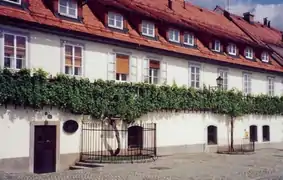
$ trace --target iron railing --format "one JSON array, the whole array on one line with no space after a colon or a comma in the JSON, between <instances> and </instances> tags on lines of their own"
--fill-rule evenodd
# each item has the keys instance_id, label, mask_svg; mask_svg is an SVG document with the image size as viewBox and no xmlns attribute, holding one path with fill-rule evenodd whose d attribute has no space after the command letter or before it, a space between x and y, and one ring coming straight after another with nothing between
<instances>
[{"instance_id":1,"label":"iron railing","mask_svg":"<svg viewBox=\"0 0 283 180\"><path fill-rule=\"evenodd\" d=\"M80 155L81 161L86 161L102 163L110 163L141 162L149 160L154 160L156 156L156 124L152 123L148 124L134 125L117 124L115 128L108 123L100 121L102 122L83 122L82 125L81 150L81 154Z\"/></svg>"}]
</instances>

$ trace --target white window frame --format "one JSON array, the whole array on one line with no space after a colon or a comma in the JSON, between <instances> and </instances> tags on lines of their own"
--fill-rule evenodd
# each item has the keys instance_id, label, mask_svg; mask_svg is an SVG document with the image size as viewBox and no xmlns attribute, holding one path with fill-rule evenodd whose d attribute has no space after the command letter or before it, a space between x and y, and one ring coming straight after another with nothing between
<instances>
[{"instance_id":1,"label":"white window frame","mask_svg":"<svg viewBox=\"0 0 283 180\"><path fill-rule=\"evenodd\" d=\"M128 53L119 52L115 52L115 68L114 66L115 70L115 81L120 82L128 82L130 78L131 70L131 55ZM122 74L120 73L117 73L116 70L117 55L119 55L128 56L129 58L129 74L125 74L126 76L126 80L122 80ZM117 80L116 76L118 75L116 74L119 74L119 80Z\"/></svg>"},{"instance_id":2,"label":"white window frame","mask_svg":"<svg viewBox=\"0 0 283 180\"><path fill-rule=\"evenodd\" d=\"M244 72L243 75L243 94L247 95L253 93L251 92L252 90L252 74L250 73ZM245 77L247 77L247 81L245 81ZM244 85L247 84L247 87Z\"/></svg>"},{"instance_id":3,"label":"white window frame","mask_svg":"<svg viewBox=\"0 0 283 180\"><path fill-rule=\"evenodd\" d=\"M212 50L216 52L220 52L221 50L221 42L219 40L215 40L214 42L214 46ZM217 48L218 46L215 45L218 44L219 44L219 47L217 50L216 46Z\"/></svg>"},{"instance_id":4,"label":"white window frame","mask_svg":"<svg viewBox=\"0 0 283 180\"><path fill-rule=\"evenodd\" d=\"M193 33L185 33L184 36L184 43L185 45L194 46L195 44L195 38L194 40L195 37ZM187 35L187 42L186 40L185 36L186 37ZM192 42L191 44L190 42L190 38Z\"/></svg>"},{"instance_id":5,"label":"white window frame","mask_svg":"<svg viewBox=\"0 0 283 180\"><path fill-rule=\"evenodd\" d=\"M84 46L82 45L68 42L64 42L66 43L63 43L63 74L71 76L79 77L83 77L84 71ZM64 61L66 61L65 57L66 59L66 54L64 53L66 53L65 49L66 45L68 46L72 46L72 55L73 53L72 60L72 74L66 74L65 70L66 62ZM82 53L81 60L81 73L79 75L75 75L75 47L77 47L81 48L81 55Z\"/></svg>"},{"instance_id":6,"label":"white window frame","mask_svg":"<svg viewBox=\"0 0 283 180\"><path fill-rule=\"evenodd\" d=\"M124 25L123 21L124 23L124 18L122 14L110 11L108 13L108 26L114 28L123 30L124 26ZM116 19L119 15L121 18L121 25L120 28L117 24L117 19ZM109 23L110 21L110 15L113 15L114 25L113 25Z\"/></svg>"},{"instance_id":7,"label":"white window frame","mask_svg":"<svg viewBox=\"0 0 283 180\"><path fill-rule=\"evenodd\" d=\"M18 0L18 2L10 1L12 0L3 0L3 1L11 3L20 5L21 4L21 0Z\"/></svg>"},{"instance_id":8,"label":"white window frame","mask_svg":"<svg viewBox=\"0 0 283 180\"><path fill-rule=\"evenodd\" d=\"M270 58L268 53L266 51L262 52L261 57L261 59L262 61L267 63L268 61L269 63L269 58Z\"/></svg>"},{"instance_id":9,"label":"white window frame","mask_svg":"<svg viewBox=\"0 0 283 180\"><path fill-rule=\"evenodd\" d=\"M27 68L28 54L28 37L26 35L22 35L17 33L13 33L7 32L4 31L2 34L2 55L1 53L0 57L3 57L3 59L1 63L1 65L4 69L5 59L5 35L10 35L14 36L14 57L12 63L11 61L11 65L12 67L6 69L19 70L21 70L16 68L16 60L17 52L16 54L17 48L16 41L16 37L24 37L25 39L25 59L23 64L22 62L22 69L25 68ZM0 32L1 33L1 30ZM0 36L1 38L1 35Z\"/></svg>"},{"instance_id":10,"label":"white window frame","mask_svg":"<svg viewBox=\"0 0 283 180\"><path fill-rule=\"evenodd\" d=\"M268 90L267 94L270 96L274 96L275 94L275 78L273 77L267 77L267 90Z\"/></svg>"},{"instance_id":11,"label":"white window frame","mask_svg":"<svg viewBox=\"0 0 283 180\"><path fill-rule=\"evenodd\" d=\"M143 35L151 37L155 37L155 24L151 22L147 21L142 21L142 29L141 30ZM152 34L149 33L150 31L149 32L150 26L154 26L153 27L152 33L153 32ZM146 29L146 32L142 31L145 29Z\"/></svg>"},{"instance_id":12,"label":"white window frame","mask_svg":"<svg viewBox=\"0 0 283 180\"><path fill-rule=\"evenodd\" d=\"M229 78L229 73L228 69L219 68L218 71L218 76L221 76L223 80L223 88L224 90L228 90ZM226 75L228 77L225 77L225 73ZM222 74L224 75L221 75Z\"/></svg>"},{"instance_id":13,"label":"white window frame","mask_svg":"<svg viewBox=\"0 0 283 180\"><path fill-rule=\"evenodd\" d=\"M196 89L200 89L201 87L201 65L195 64L189 64L189 87L195 88ZM197 76L196 69L198 68L199 70L199 75L198 73L199 78L198 82L196 76ZM194 79L192 79L192 68L195 68L194 77ZM199 87L196 86L197 82L199 83ZM192 82L194 82L193 85L192 87Z\"/></svg>"},{"instance_id":14,"label":"white window frame","mask_svg":"<svg viewBox=\"0 0 283 180\"><path fill-rule=\"evenodd\" d=\"M227 48L227 51L229 55L231 55L236 56L237 54L237 46L235 44L231 43L230 43Z\"/></svg>"},{"instance_id":15,"label":"white window frame","mask_svg":"<svg viewBox=\"0 0 283 180\"><path fill-rule=\"evenodd\" d=\"M78 16L78 5L79 4L75 3L76 6L75 11L75 15L73 15L69 14L70 4L69 3L73 0L68 0L67 2L67 6L63 6L66 7L66 13L60 11L60 5L61 7L60 2L62 0L59 0L58 3L58 10L59 14L65 16L73 18L77 18Z\"/></svg>"},{"instance_id":16,"label":"white window frame","mask_svg":"<svg viewBox=\"0 0 283 180\"><path fill-rule=\"evenodd\" d=\"M249 59L253 59L253 49L251 47L247 47L246 49L245 47L245 58Z\"/></svg>"},{"instance_id":17,"label":"white window frame","mask_svg":"<svg viewBox=\"0 0 283 180\"><path fill-rule=\"evenodd\" d=\"M180 43L180 31L176 29L170 28L168 32L169 39L168 37L169 41L177 43ZM170 34L172 31L173 35L173 39L170 38ZM178 37L177 41L175 35L176 31L178 35L177 39Z\"/></svg>"},{"instance_id":18,"label":"white window frame","mask_svg":"<svg viewBox=\"0 0 283 180\"><path fill-rule=\"evenodd\" d=\"M119 73L117 73L115 75L115 80L118 82L128 82L129 76L130 75L126 74L123 75L126 75L126 80L122 80L122 76L123 74ZM117 80L116 76L117 78L117 74L118 74L119 78L118 80Z\"/></svg>"}]
</instances>

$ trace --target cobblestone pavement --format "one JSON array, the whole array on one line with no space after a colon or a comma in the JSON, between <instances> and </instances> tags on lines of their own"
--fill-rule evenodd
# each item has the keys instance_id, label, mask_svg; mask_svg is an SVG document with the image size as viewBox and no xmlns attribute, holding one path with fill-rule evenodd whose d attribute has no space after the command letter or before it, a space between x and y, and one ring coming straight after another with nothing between
<instances>
[{"instance_id":1,"label":"cobblestone pavement","mask_svg":"<svg viewBox=\"0 0 283 180\"><path fill-rule=\"evenodd\" d=\"M125 164L107 165L98 168L86 170L67 171L42 175L26 174L11 174L0 172L0 180L7 180L5 179L17 180L93 180L97 179L102 180L178 180L250 180L280 180L280 175L283 175L283 150L268 149L258 151L254 154L248 155L229 155L207 154L181 154L172 156L162 157L153 163L139 164Z\"/></svg>"}]
</instances>

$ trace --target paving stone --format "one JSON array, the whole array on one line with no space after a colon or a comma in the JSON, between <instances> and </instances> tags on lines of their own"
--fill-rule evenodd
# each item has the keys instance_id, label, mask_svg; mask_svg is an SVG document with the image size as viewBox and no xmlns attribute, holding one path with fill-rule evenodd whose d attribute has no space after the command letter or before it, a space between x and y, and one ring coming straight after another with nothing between
<instances>
[{"instance_id":1,"label":"paving stone","mask_svg":"<svg viewBox=\"0 0 283 180\"><path fill-rule=\"evenodd\" d=\"M19 174L0 172L0 180L283 180L283 151L275 149L258 150L255 154L247 155L230 155L208 154L180 154L172 156L162 157L155 162L142 164L121 164L103 165L104 167L89 169L66 171L62 172L38 175L25 173Z\"/></svg>"}]
</instances>

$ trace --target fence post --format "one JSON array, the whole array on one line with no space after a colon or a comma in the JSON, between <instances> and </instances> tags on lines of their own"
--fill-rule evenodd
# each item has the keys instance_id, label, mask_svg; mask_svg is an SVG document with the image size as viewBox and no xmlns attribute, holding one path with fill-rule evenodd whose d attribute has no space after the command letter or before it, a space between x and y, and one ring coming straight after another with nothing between
<instances>
[{"instance_id":1,"label":"fence post","mask_svg":"<svg viewBox=\"0 0 283 180\"><path fill-rule=\"evenodd\" d=\"M156 123L154 123L154 156L157 156L157 149L156 136Z\"/></svg>"}]
</instances>

